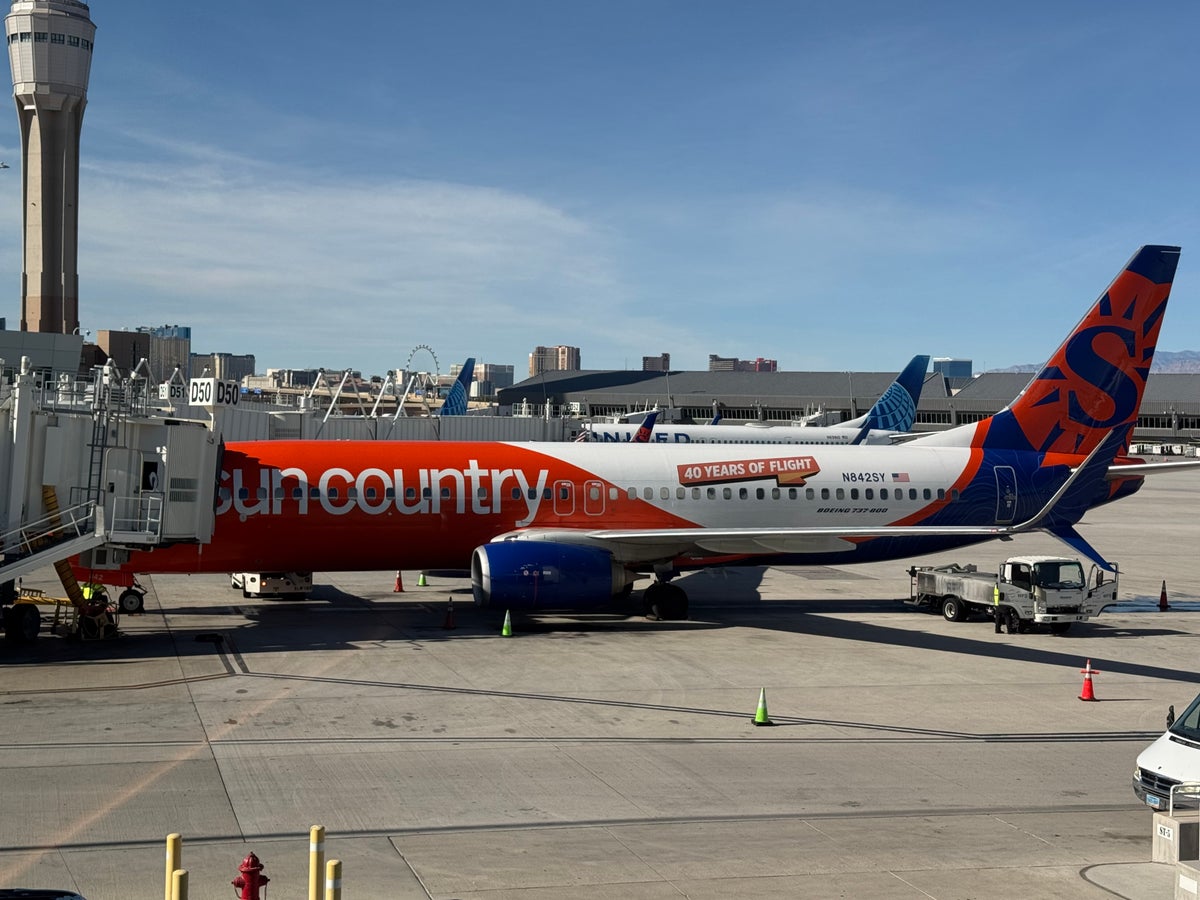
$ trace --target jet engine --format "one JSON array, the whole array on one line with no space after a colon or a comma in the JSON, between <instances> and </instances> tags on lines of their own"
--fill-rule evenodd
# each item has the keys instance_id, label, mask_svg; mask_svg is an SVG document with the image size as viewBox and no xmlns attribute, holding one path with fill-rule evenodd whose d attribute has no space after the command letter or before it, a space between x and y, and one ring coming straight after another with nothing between
<instances>
[{"instance_id":1,"label":"jet engine","mask_svg":"<svg viewBox=\"0 0 1200 900\"><path fill-rule=\"evenodd\" d=\"M614 561L611 553L593 548L535 540L518 540L486 544L474 549L470 575L476 605L521 610L556 609L590 609L602 606L626 592L632 581L622 566Z\"/></svg>"}]
</instances>

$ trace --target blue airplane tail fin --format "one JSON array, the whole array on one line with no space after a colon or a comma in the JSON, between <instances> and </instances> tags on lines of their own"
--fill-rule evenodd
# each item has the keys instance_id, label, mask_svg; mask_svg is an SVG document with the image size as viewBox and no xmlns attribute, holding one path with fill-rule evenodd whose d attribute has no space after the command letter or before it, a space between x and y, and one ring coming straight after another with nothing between
<instances>
[{"instance_id":1,"label":"blue airplane tail fin","mask_svg":"<svg viewBox=\"0 0 1200 900\"><path fill-rule=\"evenodd\" d=\"M469 390L474 373L475 362L474 358L467 358L442 406L439 414L443 416L452 415L466 415L468 407Z\"/></svg>"},{"instance_id":2,"label":"blue airplane tail fin","mask_svg":"<svg viewBox=\"0 0 1200 900\"><path fill-rule=\"evenodd\" d=\"M863 424L869 430L882 430L898 432L910 432L914 426L917 406L919 401L930 357L926 355L919 355L914 357L868 412Z\"/></svg>"},{"instance_id":3,"label":"blue airplane tail fin","mask_svg":"<svg viewBox=\"0 0 1200 900\"><path fill-rule=\"evenodd\" d=\"M658 415L658 410L652 410L645 418L632 439L633 443L648 443Z\"/></svg>"}]
</instances>

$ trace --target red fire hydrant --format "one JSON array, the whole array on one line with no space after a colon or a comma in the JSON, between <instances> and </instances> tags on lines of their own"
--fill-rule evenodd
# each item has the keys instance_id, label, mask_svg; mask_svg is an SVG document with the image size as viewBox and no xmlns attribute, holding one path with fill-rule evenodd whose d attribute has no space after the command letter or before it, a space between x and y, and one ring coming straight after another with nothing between
<instances>
[{"instance_id":1,"label":"red fire hydrant","mask_svg":"<svg viewBox=\"0 0 1200 900\"><path fill-rule=\"evenodd\" d=\"M260 900L259 888L263 888L265 893L265 887L271 880L263 874L263 865L254 853L250 852L241 863L238 870L240 874L231 882L235 889L240 889L239 900Z\"/></svg>"}]
</instances>

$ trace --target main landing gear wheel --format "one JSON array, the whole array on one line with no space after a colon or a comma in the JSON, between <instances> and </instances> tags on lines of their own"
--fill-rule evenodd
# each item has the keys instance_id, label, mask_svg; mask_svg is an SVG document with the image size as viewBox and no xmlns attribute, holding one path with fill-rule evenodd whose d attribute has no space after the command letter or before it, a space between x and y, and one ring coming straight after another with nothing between
<instances>
[{"instance_id":1,"label":"main landing gear wheel","mask_svg":"<svg viewBox=\"0 0 1200 900\"><path fill-rule=\"evenodd\" d=\"M119 595L118 602L118 609L123 614L135 614L143 612L144 608L144 594L131 587L125 590Z\"/></svg>"},{"instance_id":2,"label":"main landing gear wheel","mask_svg":"<svg viewBox=\"0 0 1200 900\"><path fill-rule=\"evenodd\" d=\"M41 614L35 605L21 603L4 608L4 631L7 638L17 643L26 643L34 641L38 635L41 625Z\"/></svg>"},{"instance_id":3,"label":"main landing gear wheel","mask_svg":"<svg viewBox=\"0 0 1200 900\"><path fill-rule=\"evenodd\" d=\"M688 618L688 599L686 593L680 588L666 582L656 581L645 590L643 599L647 617L662 620L680 620Z\"/></svg>"}]
</instances>

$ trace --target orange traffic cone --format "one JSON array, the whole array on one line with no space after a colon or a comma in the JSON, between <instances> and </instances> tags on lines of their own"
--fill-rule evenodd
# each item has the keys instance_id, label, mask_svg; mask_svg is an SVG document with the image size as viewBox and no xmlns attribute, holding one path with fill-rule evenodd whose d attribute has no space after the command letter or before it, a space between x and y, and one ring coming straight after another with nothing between
<instances>
[{"instance_id":1,"label":"orange traffic cone","mask_svg":"<svg viewBox=\"0 0 1200 900\"><path fill-rule=\"evenodd\" d=\"M1084 670L1080 670L1084 677L1081 694L1079 699L1085 701L1097 701L1093 688L1092 675L1099 674L1099 670L1092 669L1089 659Z\"/></svg>"},{"instance_id":2,"label":"orange traffic cone","mask_svg":"<svg viewBox=\"0 0 1200 900\"><path fill-rule=\"evenodd\" d=\"M1165 580L1163 580L1158 607L1159 611L1166 611L1170 609L1168 602L1165 584Z\"/></svg>"},{"instance_id":3,"label":"orange traffic cone","mask_svg":"<svg viewBox=\"0 0 1200 900\"><path fill-rule=\"evenodd\" d=\"M448 630L456 629L455 616L453 608L453 602L452 598L448 598L448 604L445 619L442 628Z\"/></svg>"},{"instance_id":4,"label":"orange traffic cone","mask_svg":"<svg viewBox=\"0 0 1200 900\"><path fill-rule=\"evenodd\" d=\"M402 584L401 572L397 569L394 587L393 592L398 593L405 591Z\"/></svg>"}]
</instances>

